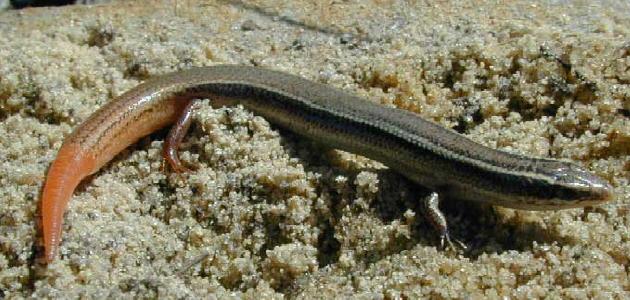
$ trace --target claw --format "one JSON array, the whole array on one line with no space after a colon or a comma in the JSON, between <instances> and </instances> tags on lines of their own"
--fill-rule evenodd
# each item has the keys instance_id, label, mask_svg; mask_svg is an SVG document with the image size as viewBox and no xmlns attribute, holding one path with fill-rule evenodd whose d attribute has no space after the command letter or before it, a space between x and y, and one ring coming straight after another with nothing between
<instances>
[{"instance_id":1,"label":"claw","mask_svg":"<svg viewBox=\"0 0 630 300\"><path fill-rule=\"evenodd\" d=\"M452 240L448 232L447 230L445 233L440 236L440 242L442 249L446 249L447 248L454 251L461 250L462 250L466 251L468 248L464 243L459 240L454 238ZM446 242L447 246L446 248L445 246L445 240Z\"/></svg>"}]
</instances>

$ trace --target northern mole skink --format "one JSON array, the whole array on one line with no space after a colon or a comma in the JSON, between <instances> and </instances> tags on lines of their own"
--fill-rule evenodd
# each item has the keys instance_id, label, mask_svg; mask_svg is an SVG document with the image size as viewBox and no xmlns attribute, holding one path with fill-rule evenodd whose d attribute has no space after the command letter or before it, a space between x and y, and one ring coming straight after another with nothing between
<instances>
[{"instance_id":1,"label":"northern mole skink","mask_svg":"<svg viewBox=\"0 0 630 300\"><path fill-rule=\"evenodd\" d=\"M226 65L194 68L161 76L148 80L101 107L66 138L48 172L42 194L42 209L45 262L53 261L59 246L64 212L77 185L87 176L96 172L122 150L155 130L175 123L165 141L163 155L171 167L178 172L186 171L177 156L177 149L190 125L194 98L209 98L213 107L229 106L239 104L279 126L329 146L362 155L381 162L415 182L434 191L423 200L429 209L428 217L443 238L450 242L445 219L437 207L438 194L513 208L529 210L553 210L596 205L612 199L612 188L607 182L573 163L549 159L528 157L495 150L481 145L455 132L423 119L413 112L381 106L329 86L281 72L250 66Z\"/></svg>"}]
</instances>

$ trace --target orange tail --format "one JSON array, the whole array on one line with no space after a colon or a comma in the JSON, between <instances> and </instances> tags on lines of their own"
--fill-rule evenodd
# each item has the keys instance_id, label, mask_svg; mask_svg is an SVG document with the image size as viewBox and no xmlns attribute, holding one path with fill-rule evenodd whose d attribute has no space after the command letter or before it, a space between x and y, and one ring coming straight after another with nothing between
<instances>
[{"instance_id":1,"label":"orange tail","mask_svg":"<svg viewBox=\"0 0 630 300\"><path fill-rule=\"evenodd\" d=\"M41 205L43 233L45 252L45 261L50 262L54 259L61 239L61 232L64 213L75 189L82 179L91 173L95 164L93 157L80 150L79 146L75 144L64 144L59 151L48 172L42 195Z\"/></svg>"}]
</instances>

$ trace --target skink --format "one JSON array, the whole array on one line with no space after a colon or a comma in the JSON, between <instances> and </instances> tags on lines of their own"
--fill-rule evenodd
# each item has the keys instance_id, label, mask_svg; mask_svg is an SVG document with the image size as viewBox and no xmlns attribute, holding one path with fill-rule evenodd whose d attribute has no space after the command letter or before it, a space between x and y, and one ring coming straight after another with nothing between
<instances>
[{"instance_id":1,"label":"skink","mask_svg":"<svg viewBox=\"0 0 630 300\"><path fill-rule=\"evenodd\" d=\"M442 238L450 242L445 219L437 208L438 194L513 208L529 210L552 210L597 205L612 198L612 188L607 182L573 163L548 159L527 157L495 150L478 144L455 132L423 119L416 114L403 110L381 106L334 88L285 73L256 67L227 65L191 69L165 75L146 81L100 108L66 138L48 172L42 195L42 210L45 259L48 263L54 259L60 242L63 216L74 190L81 180L97 171L118 153L147 134L175 122L165 142L164 157L174 170L180 172L186 170L177 157L177 148L191 123L192 101L198 98L209 98L213 107L229 106L239 104L277 125L329 146L362 155L381 162L417 183L435 191L423 200L429 208L429 218L439 231Z\"/></svg>"}]
</instances>

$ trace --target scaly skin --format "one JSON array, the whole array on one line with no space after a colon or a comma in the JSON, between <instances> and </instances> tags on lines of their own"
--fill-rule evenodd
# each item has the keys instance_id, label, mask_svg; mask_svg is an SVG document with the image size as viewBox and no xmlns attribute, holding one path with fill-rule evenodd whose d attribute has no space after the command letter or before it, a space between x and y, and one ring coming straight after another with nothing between
<instances>
[{"instance_id":1,"label":"scaly skin","mask_svg":"<svg viewBox=\"0 0 630 300\"><path fill-rule=\"evenodd\" d=\"M142 137L179 119L166 144L165 157L175 171L185 170L176 158L176 149L190 121L190 100L197 98L210 98L213 106L241 104L277 125L332 147L360 154L382 162L412 180L441 194L508 207L530 210L553 210L594 205L612 199L611 187L606 181L569 162L521 156L491 149L474 142L459 134L425 120L410 112L381 106L328 86L285 73L247 66L216 66L186 70L151 79L129 91L101 108L82 124L66 139L48 173L42 197L43 226L46 262L54 260L60 240L63 214L75 188L82 179L98 170L118 153ZM445 221L437 209L435 193L431 199L433 212L429 214L445 239L449 240Z\"/></svg>"}]
</instances>

